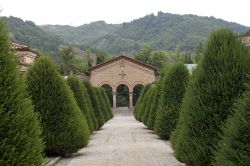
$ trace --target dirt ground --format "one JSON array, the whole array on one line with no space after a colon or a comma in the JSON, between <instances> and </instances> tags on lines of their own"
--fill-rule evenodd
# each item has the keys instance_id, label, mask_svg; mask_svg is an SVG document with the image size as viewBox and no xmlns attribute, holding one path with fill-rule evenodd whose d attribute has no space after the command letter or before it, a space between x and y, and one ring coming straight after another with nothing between
<instances>
[{"instance_id":1,"label":"dirt ground","mask_svg":"<svg viewBox=\"0 0 250 166\"><path fill-rule=\"evenodd\" d=\"M77 153L72 157L65 158L59 161L55 166L180 166L185 165L177 161L173 155L173 151L170 146L170 142L161 140L141 123L135 120L130 110L124 109L115 113L115 117L104 125L100 130L96 132L92 135L88 145Z\"/></svg>"}]
</instances>

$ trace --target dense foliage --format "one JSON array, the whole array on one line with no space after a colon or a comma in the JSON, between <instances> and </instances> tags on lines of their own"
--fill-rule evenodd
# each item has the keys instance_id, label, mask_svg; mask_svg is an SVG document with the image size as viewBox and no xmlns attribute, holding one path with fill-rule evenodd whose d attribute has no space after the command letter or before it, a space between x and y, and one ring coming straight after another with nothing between
<instances>
[{"instance_id":1,"label":"dense foliage","mask_svg":"<svg viewBox=\"0 0 250 166\"><path fill-rule=\"evenodd\" d=\"M212 17L201 17L193 15L181 15L159 12L157 16L152 14L129 22L116 25L108 24L102 21L99 21L79 26L78 27L57 25L48 25L38 26L30 21L24 21L18 18L12 17L4 18L9 26L12 41L19 43L28 45L47 54L49 54L55 57L55 59L60 59L60 55L59 46L62 44L67 44L75 46L84 50L90 47L93 53L98 49L104 50L106 52L113 55L122 54L126 54L131 55L140 50L143 46L145 44L152 46L156 50L167 50L174 51L178 45L181 51L189 51L193 52L199 43L204 43L207 39L208 35L214 30L223 27L229 28L239 33L247 32L248 28L244 26Z\"/></svg>"},{"instance_id":2,"label":"dense foliage","mask_svg":"<svg viewBox=\"0 0 250 166\"><path fill-rule=\"evenodd\" d=\"M87 122L83 114L77 104L74 97L72 92L68 86L65 80L59 74L56 69L56 68L48 57L42 56L37 59L34 64L28 71L27 76L27 88L32 98L33 102L35 106L35 111L41 114L41 120L43 131L43 136L45 140L45 144L46 146L45 151L47 155L66 155L75 152L79 149L83 147L87 144L90 134Z\"/></svg>"},{"instance_id":3,"label":"dense foliage","mask_svg":"<svg viewBox=\"0 0 250 166\"><path fill-rule=\"evenodd\" d=\"M96 88L95 86L96 96L97 94L97 99L99 102L100 106L104 119L105 122L109 120L110 119L109 115L109 111L106 105L106 103L102 95L101 89L100 88Z\"/></svg>"},{"instance_id":4,"label":"dense foliage","mask_svg":"<svg viewBox=\"0 0 250 166\"><path fill-rule=\"evenodd\" d=\"M107 109L109 119L113 118L113 112L112 112L109 100L105 90L102 88L101 89L101 95L104 100L106 109Z\"/></svg>"},{"instance_id":5,"label":"dense foliage","mask_svg":"<svg viewBox=\"0 0 250 166\"><path fill-rule=\"evenodd\" d=\"M197 69L194 73L194 75L190 82L187 92L184 98L180 117L176 129L172 134L171 140L177 158L189 165L211 165L211 160L213 157L212 153L219 140L219 136L222 132L221 127L231 113L232 112L233 104L241 95L245 90L245 83L250 70L249 61L250 56L249 51L238 39L237 35L230 30L222 29L215 32L211 35L207 45L203 59L200 62Z\"/></svg>"},{"instance_id":6,"label":"dense foliage","mask_svg":"<svg viewBox=\"0 0 250 166\"><path fill-rule=\"evenodd\" d=\"M99 99L98 101L97 93L95 89L90 83L91 82L84 82L84 84L86 87L88 94L90 98L91 102L95 115L95 117L96 117L98 126L97 129L101 128L105 122L105 118L103 113L102 110L100 103Z\"/></svg>"},{"instance_id":7,"label":"dense foliage","mask_svg":"<svg viewBox=\"0 0 250 166\"><path fill-rule=\"evenodd\" d=\"M182 102L188 80L189 72L185 66L181 63L176 63L178 64L175 64L170 67L166 68L167 70L164 75L162 83L161 95L155 121L154 130L158 136L159 135L162 139L169 139L171 133L174 129L179 117L179 114Z\"/></svg>"},{"instance_id":8,"label":"dense foliage","mask_svg":"<svg viewBox=\"0 0 250 166\"><path fill-rule=\"evenodd\" d=\"M31 101L27 95L25 91L25 85L23 80L17 68L17 61L10 49L9 41L5 27L2 20L0 20L0 121L0 165L7 166L11 166L18 165L22 166L33 165L42 165L43 159L43 145L41 137L40 139L41 132L41 128L40 124L38 120L38 115L34 112L34 108Z\"/></svg>"},{"instance_id":9,"label":"dense foliage","mask_svg":"<svg viewBox=\"0 0 250 166\"><path fill-rule=\"evenodd\" d=\"M75 77L74 76L70 76L72 77L67 78L67 82L72 91L77 102L79 107L83 113L87 121L88 125L89 128L92 133L95 129L95 123L96 119L92 119L96 117L92 115L95 113L93 112L93 108L90 107L92 107L88 101L87 103L87 98L89 98L88 94L87 96L87 91L82 82Z\"/></svg>"},{"instance_id":10,"label":"dense foliage","mask_svg":"<svg viewBox=\"0 0 250 166\"><path fill-rule=\"evenodd\" d=\"M232 165L236 166L249 165L250 161L250 143L249 145L250 139L250 105L250 92L248 89L248 91L244 96L244 98L239 101L234 111L235 112L233 116L229 118L224 128L223 133L224 133L222 141L220 142L218 148L217 146L217 151L214 156L215 156L215 162L212 164L216 166L227 165Z\"/></svg>"}]
</instances>

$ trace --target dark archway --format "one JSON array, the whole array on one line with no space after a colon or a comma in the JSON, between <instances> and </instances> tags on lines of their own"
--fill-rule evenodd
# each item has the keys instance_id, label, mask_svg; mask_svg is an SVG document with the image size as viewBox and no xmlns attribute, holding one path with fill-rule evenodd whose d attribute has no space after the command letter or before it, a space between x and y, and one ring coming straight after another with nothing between
<instances>
[{"instance_id":1,"label":"dark archway","mask_svg":"<svg viewBox=\"0 0 250 166\"><path fill-rule=\"evenodd\" d=\"M113 105L113 101L112 88L110 85L106 84L105 84L101 86L106 92L107 95L109 99L111 107Z\"/></svg>"},{"instance_id":2,"label":"dark archway","mask_svg":"<svg viewBox=\"0 0 250 166\"><path fill-rule=\"evenodd\" d=\"M141 93L144 86L142 84L138 84L134 86L133 89L133 105L134 107Z\"/></svg>"},{"instance_id":3,"label":"dark archway","mask_svg":"<svg viewBox=\"0 0 250 166\"><path fill-rule=\"evenodd\" d=\"M117 100L117 107L128 107L129 105L129 89L127 85L123 84L122 84L118 86L116 90L117 93L116 98L117 96L116 102Z\"/></svg>"}]
</instances>

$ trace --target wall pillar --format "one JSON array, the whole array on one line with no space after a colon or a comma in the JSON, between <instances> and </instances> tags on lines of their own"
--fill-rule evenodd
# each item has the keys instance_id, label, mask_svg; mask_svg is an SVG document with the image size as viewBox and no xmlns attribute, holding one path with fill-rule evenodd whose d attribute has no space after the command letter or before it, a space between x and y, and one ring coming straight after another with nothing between
<instances>
[{"instance_id":1,"label":"wall pillar","mask_svg":"<svg viewBox=\"0 0 250 166\"><path fill-rule=\"evenodd\" d=\"M112 92L113 98L113 109L116 109L116 92Z\"/></svg>"},{"instance_id":2,"label":"wall pillar","mask_svg":"<svg viewBox=\"0 0 250 166\"><path fill-rule=\"evenodd\" d=\"M133 107L133 92L129 92L129 108L132 109Z\"/></svg>"}]
</instances>

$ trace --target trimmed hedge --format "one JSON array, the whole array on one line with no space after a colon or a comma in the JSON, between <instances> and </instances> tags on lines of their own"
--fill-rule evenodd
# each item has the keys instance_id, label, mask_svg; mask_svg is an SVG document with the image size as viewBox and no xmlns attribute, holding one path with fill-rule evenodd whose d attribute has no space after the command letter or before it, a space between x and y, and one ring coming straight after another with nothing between
<instances>
[{"instance_id":1,"label":"trimmed hedge","mask_svg":"<svg viewBox=\"0 0 250 166\"><path fill-rule=\"evenodd\" d=\"M98 127L97 129L101 128L105 122L104 116L101 109L100 105L100 101L99 103L97 96L97 93L94 87L93 88L89 82L84 82L85 85L90 98L93 109L94 110L95 116L97 120Z\"/></svg>"},{"instance_id":2,"label":"trimmed hedge","mask_svg":"<svg viewBox=\"0 0 250 166\"><path fill-rule=\"evenodd\" d=\"M65 155L76 152L79 149L83 147L87 144L90 134L86 119L83 115L75 100L72 92L64 79L60 75L50 59L46 55L38 58L35 62L33 66L31 66L27 73L27 88L29 92L32 97L33 102L35 106L35 111L41 114L41 120L43 131L43 136L45 140L46 146L45 151L47 155Z\"/></svg>"},{"instance_id":3,"label":"trimmed hedge","mask_svg":"<svg viewBox=\"0 0 250 166\"><path fill-rule=\"evenodd\" d=\"M151 87L152 88L151 92L148 96L148 102L143 104L145 104L145 109L144 113L142 117L142 121L144 125L148 127L148 126L147 124L150 112L150 111L152 108L152 102L150 101L153 101L155 96L156 90L156 85L153 84Z\"/></svg>"},{"instance_id":4,"label":"trimmed hedge","mask_svg":"<svg viewBox=\"0 0 250 166\"><path fill-rule=\"evenodd\" d=\"M198 65L197 69L194 73L194 77L189 86L186 94L184 98L180 117L176 129L172 135L171 141L177 158L182 161L186 162L187 165L197 166L204 165L211 165L213 155L212 153L219 140L219 137L222 133L222 125L231 113L233 104L242 94L246 89L244 83L248 81L247 74L248 76L250 70L249 51L247 47L238 40L238 35L229 30L225 29L217 30L210 36L204 56Z\"/></svg>"},{"instance_id":5,"label":"trimmed hedge","mask_svg":"<svg viewBox=\"0 0 250 166\"><path fill-rule=\"evenodd\" d=\"M101 110L102 110L102 113L104 117L105 122L106 122L110 119L109 116L109 115L106 104L103 97L102 98L101 90L102 89L98 88L95 87L96 92L98 101L99 101Z\"/></svg>"},{"instance_id":6,"label":"trimmed hedge","mask_svg":"<svg viewBox=\"0 0 250 166\"><path fill-rule=\"evenodd\" d=\"M189 72L183 63L177 63L168 68L167 69L163 78L162 85L162 91L156 116L154 130L155 132L160 138L165 139L169 139L172 131L174 130L179 117L179 113L181 106L187 83L188 82Z\"/></svg>"},{"instance_id":7,"label":"trimmed hedge","mask_svg":"<svg viewBox=\"0 0 250 166\"><path fill-rule=\"evenodd\" d=\"M34 165L42 165L43 161L43 148L44 148L42 140L40 137L41 133L41 127L38 119L38 114L34 113L34 108L30 99L25 91L25 85L23 80L17 68L17 61L15 55L11 51L8 37L8 33L3 22L0 18L0 141L0 165L5 166L12 166L17 165L21 166Z\"/></svg>"},{"instance_id":8,"label":"trimmed hedge","mask_svg":"<svg viewBox=\"0 0 250 166\"><path fill-rule=\"evenodd\" d=\"M222 141L218 144L217 151L214 155L215 157L213 165L216 166L226 165L231 166L238 166L249 165L250 163L250 108L250 91L248 91L244 96L244 98L240 100L237 104L235 109L234 110L235 114L231 117L230 117L223 130L224 135Z\"/></svg>"},{"instance_id":9,"label":"trimmed hedge","mask_svg":"<svg viewBox=\"0 0 250 166\"><path fill-rule=\"evenodd\" d=\"M91 114L94 114L92 109L89 107L93 107L87 102L87 98L90 96L87 96L87 92L82 82L77 78L73 76L67 78L67 82L72 91L77 102L79 107L87 120L88 126L91 132L93 132L95 129L93 117Z\"/></svg>"}]
</instances>

